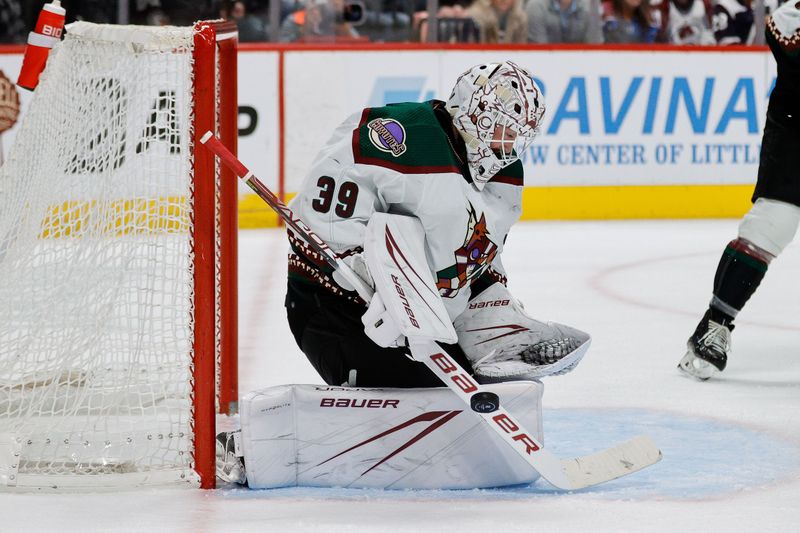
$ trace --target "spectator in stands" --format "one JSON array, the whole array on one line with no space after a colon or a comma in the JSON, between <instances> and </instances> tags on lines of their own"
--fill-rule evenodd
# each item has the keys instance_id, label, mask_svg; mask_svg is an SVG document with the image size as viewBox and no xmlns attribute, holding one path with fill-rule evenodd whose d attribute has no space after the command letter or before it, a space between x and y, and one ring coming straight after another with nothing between
<instances>
[{"instance_id":1,"label":"spectator in stands","mask_svg":"<svg viewBox=\"0 0 800 533\"><path fill-rule=\"evenodd\" d=\"M365 10L365 17L363 23L357 27L360 34L368 36L371 41L405 41L409 39L411 21L410 4L405 0L364 0Z\"/></svg>"},{"instance_id":2,"label":"spectator in stands","mask_svg":"<svg viewBox=\"0 0 800 533\"><path fill-rule=\"evenodd\" d=\"M281 25L279 38L280 42L341 40L357 39L359 34L350 22L344 20L345 0L309 0L307 8L296 11L285 18Z\"/></svg>"},{"instance_id":3,"label":"spectator in stands","mask_svg":"<svg viewBox=\"0 0 800 533\"><path fill-rule=\"evenodd\" d=\"M712 45L716 43L711 27L711 15L712 11L711 0L657 0L651 4L655 12L660 14L661 22L660 32L662 36L661 40L674 44L689 45Z\"/></svg>"},{"instance_id":4,"label":"spectator in stands","mask_svg":"<svg viewBox=\"0 0 800 533\"><path fill-rule=\"evenodd\" d=\"M0 0L0 43L22 43L26 42L27 34L25 24L22 15L22 6L18 0Z\"/></svg>"},{"instance_id":5,"label":"spectator in stands","mask_svg":"<svg viewBox=\"0 0 800 533\"><path fill-rule=\"evenodd\" d=\"M191 26L195 21L212 16L217 17L219 12L213 11L211 0L158 0L155 4L159 4L164 13L168 16L171 24L182 26ZM112 5L116 10L116 2L109 2L106 0L98 0Z\"/></svg>"},{"instance_id":6,"label":"spectator in stands","mask_svg":"<svg viewBox=\"0 0 800 533\"><path fill-rule=\"evenodd\" d=\"M66 10L66 22L69 23L77 20L98 23L117 23L117 9L116 2L109 2L106 0L62 0L62 5ZM40 2L40 7L45 2Z\"/></svg>"},{"instance_id":7,"label":"spectator in stands","mask_svg":"<svg viewBox=\"0 0 800 533\"><path fill-rule=\"evenodd\" d=\"M521 5L521 0L474 0L467 10L467 15L478 23L481 33L481 43L523 43L527 41L528 23L526 14Z\"/></svg>"},{"instance_id":8,"label":"spectator in stands","mask_svg":"<svg viewBox=\"0 0 800 533\"><path fill-rule=\"evenodd\" d=\"M730 45L741 44L746 45L753 44L757 28L754 22L754 11L752 7L752 0L716 0L712 10L712 28L717 44L724 45ZM788 0L756 0L764 3L764 15L769 15Z\"/></svg>"},{"instance_id":9,"label":"spectator in stands","mask_svg":"<svg viewBox=\"0 0 800 533\"><path fill-rule=\"evenodd\" d=\"M162 10L163 8L160 0L134 0L129 4L130 20L131 24L139 25L143 24L150 11L157 10Z\"/></svg>"},{"instance_id":10,"label":"spectator in stands","mask_svg":"<svg viewBox=\"0 0 800 533\"><path fill-rule=\"evenodd\" d=\"M528 0L525 8L528 20L528 41L535 43L603 43L603 38L599 11L592 9L592 0Z\"/></svg>"},{"instance_id":11,"label":"spectator in stands","mask_svg":"<svg viewBox=\"0 0 800 533\"><path fill-rule=\"evenodd\" d=\"M171 21L168 15L160 8L149 8L144 15L144 24L151 26L164 26L171 25Z\"/></svg>"},{"instance_id":12,"label":"spectator in stands","mask_svg":"<svg viewBox=\"0 0 800 533\"><path fill-rule=\"evenodd\" d=\"M269 20L270 13L269 12L269 0L246 0L245 4L246 10L248 15L253 16L261 20L262 24L267 25ZM300 8L299 0L279 0L280 6L281 20L286 15Z\"/></svg>"},{"instance_id":13,"label":"spectator in stands","mask_svg":"<svg viewBox=\"0 0 800 533\"><path fill-rule=\"evenodd\" d=\"M440 0L436 17L438 24L438 42L477 42L480 38L480 30L475 21L468 16L467 9L472 0ZM412 40L427 42L428 38L428 20L427 2L423 0L417 0L413 17L412 30Z\"/></svg>"},{"instance_id":14,"label":"spectator in stands","mask_svg":"<svg viewBox=\"0 0 800 533\"><path fill-rule=\"evenodd\" d=\"M219 16L220 6L220 0L129 0L129 24L158 26L169 25L187 26L192 25L194 21L214 19ZM115 15L112 22L118 22L116 18L117 0L111 1L106 0L106 4L113 8ZM61 0L67 10L67 16L70 17L70 5ZM74 2L77 0L66 0Z\"/></svg>"},{"instance_id":15,"label":"spectator in stands","mask_svg":"<svg viewBox=\"0 0 800 533\"><path fill-rule=\"evenodd\" d=\"M222 3L219 16L223 19L233 21L237 24L239 42L262 42L267 40L267 33L261 20L257 17L248 14L244 2L240 0L227 0Z\"/></svg>"},{"instance_id":16,"label":"spectator in stands","mask_svg":"<svg viewBox=\"0 0 800 533\"><path fill-rule=\"evenodd\" d=\"M271 17L270 0L244 0L244 4L247 16L256 18L262 26L267 37L271 37ZM279 23L283 21L289 14L302 9L306 6L307 0L277 0L280 6L279 13ZM216 17L220 10L220 4L226 0L214 0L216 7L213 11L213 16Z\"/></svg>"},{"instance_id":17,"label":"spectator in stands","mask_svg":"<svg viewBox=\"0 0 800 533\"><path fill-rule=\"evenodd\" d=\"M750 0L717 0L714 6L712 15L714 36L717 43L721 45L744 44L752 44L755 36L754 27L754 15Z\"/></svg>"},{"instance_id":18,"label":"spectator in stands","mask_svg":"<svg viewBox=\"0 0 800 533\"><path fill-rule=\"evenodd\" d=\"M647 0L606 0L603 4L603 34L605 43L655 43L659 28L651 13Z\"/></svg>"}]
</instances>

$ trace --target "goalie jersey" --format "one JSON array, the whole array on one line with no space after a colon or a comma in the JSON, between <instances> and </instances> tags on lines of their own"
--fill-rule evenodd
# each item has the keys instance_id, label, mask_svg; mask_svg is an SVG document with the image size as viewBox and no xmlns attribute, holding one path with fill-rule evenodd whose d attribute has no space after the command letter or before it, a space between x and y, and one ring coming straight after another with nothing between
<instances>
[{"instance_id":1,"label":"goalie jersey","mask_svg":"<svg viewBox=\"0 0 800 533\"><path fill-rule=\"evenodd\" d=\"M377 108L368 108L351 116L338 127L314 161L301 189L290 205L297 215L341 257L362 252L366 225L373 213L380 212L415 216L422 222L426 237L426 258L450 317L454 318L467 306L472 284L479 280L487 285L495 281L506 282L500 258L508 230L520 218L523 180L522 163L518 161L504 168L480 192L471 184L462 137L452 128L452 120L443 102L434 100L429 102L393 104ZM289 232L292 249L289 259L290 279L321 285L334 293L353 300L359 298L352 292L345 291L332 280L330 267L298 238Z\"/></svg>"}]
</instances>

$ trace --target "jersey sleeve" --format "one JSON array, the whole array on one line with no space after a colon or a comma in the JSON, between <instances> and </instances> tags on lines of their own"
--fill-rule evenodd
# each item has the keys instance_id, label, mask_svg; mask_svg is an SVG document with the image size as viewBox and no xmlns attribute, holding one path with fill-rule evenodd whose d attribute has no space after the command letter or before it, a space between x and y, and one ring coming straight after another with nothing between
<instances>
[{"instance_id":1,"label":"jersey sleeve","mask_svg":"<svg viewBox=\"0 0 800 533\"><path fill-rule=\"evenodd\" d=\"M335 131L313 161L300 191L292 202L292 207L311 229L338 252L363 246L366 223L375 212L395 212L416 215L426 201L426 194L430 184L449 172L458 171L458 167L429 106L413 103L366 109L349 117Z\"/></svg>"},{"instance_id":2,"label":"jersey sleeve","mask_svg":"<svg viewBox=\"0 0 800 533\"><path fill-rule=\"evenodd\" d=\"M357 126L360 114L353 114L339 126L312 162L302 186L290 206L307 225L336 252L361 246L367 221L376 210L385 210L385 195L401 196L403 191L398 189L390 173L365 173L357 168L353 158L352 147L353 130ZM382 185L386 185L386 191L382 191Z\"/></svg>"},{"instance_id":3,"label":"jersey sleeve","mask_svg":"<svg viewBox=\"0 0 800 533\"><path fill-rule=\"evenodd\" d=\"M498 257L510 227L518 220L521 213L522 165L518 161L502 171L479 192L462 174L460 162L449 138L429 106L413 103L366 110L350 117L338 128L313 162L303 185L291 205L299 217L337 253L344 254L363 249L367 224L375 211L414 216L420 220L425 231L426 258L450 317L456 317L467 304L471 285L489 270L504 275ZM309 259L309 254L293 245L298 260ZM325 271L325 265L316 265L316 272Z\"/></svg>"},{"instance_id":4,"label":"jersey sleeve","mask_svg":"<svg viewBox=\"0 0 800 533\"><path fill-rule=\"evenodd\" d=\"M799 59L800 57L800 8L796 2L787 2L772 13L769 17L767 23L767 35L774 40L787 56L796 63L800 63Z\"/></svg>"}]
</instances>

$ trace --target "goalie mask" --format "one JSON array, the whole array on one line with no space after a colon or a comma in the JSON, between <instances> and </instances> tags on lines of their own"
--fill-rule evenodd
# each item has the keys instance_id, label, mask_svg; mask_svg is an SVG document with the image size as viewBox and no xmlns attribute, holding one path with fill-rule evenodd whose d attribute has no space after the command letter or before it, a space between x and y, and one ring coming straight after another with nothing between
<instances>
[{"instance_id":1,"label":"goalie mask","mask_svg":"<svg viewBox=\"0 0 800 533\"><path fill-rule=\"evenodd\" d=\"M530 145L538 133L545 111L544 101L541 91L528 72L510 61L499 63L489 63L474 67L460 76L448 101L447 106L456 128L465 140L469 169L473 183L481 191L486 183L503 168L515 162Z\"/></svg>"}]
</instances>

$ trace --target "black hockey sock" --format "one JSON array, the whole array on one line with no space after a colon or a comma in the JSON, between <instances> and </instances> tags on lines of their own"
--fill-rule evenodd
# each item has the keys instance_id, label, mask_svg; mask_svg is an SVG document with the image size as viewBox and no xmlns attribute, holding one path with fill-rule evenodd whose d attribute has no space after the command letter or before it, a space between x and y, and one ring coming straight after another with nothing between
<instances>
[{"instance_id":1,"label":"black hockey sock","mask_svg":"<svg viewBox=\"0 0 800 533\"><path fill-rule=\"evenodd\" d=\"M756 290L767 271L768 264L775 257L744 239L738 238L729 243L723 253L716 271L714 283L714 298L711 305L711 319L719 323L730 323Z\"/></svg>"}]
</instances>

